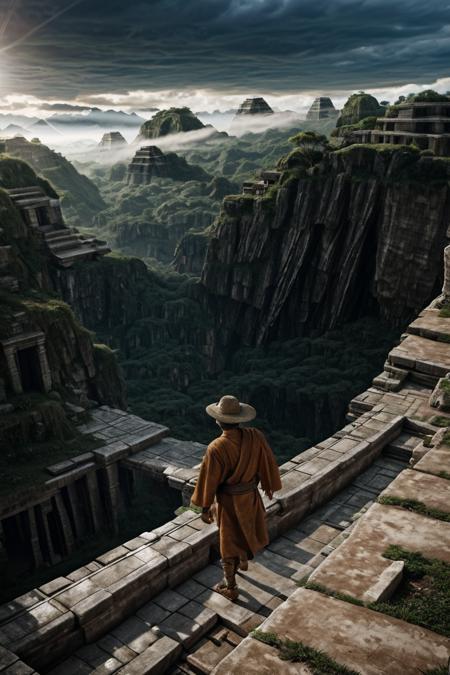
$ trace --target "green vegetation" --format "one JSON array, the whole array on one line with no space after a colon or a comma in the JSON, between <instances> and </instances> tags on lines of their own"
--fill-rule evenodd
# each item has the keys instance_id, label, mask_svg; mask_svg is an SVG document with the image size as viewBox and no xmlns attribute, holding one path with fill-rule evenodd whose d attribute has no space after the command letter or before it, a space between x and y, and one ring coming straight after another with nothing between
<instances>
[{"instance_id":1,"label":"green vegetation","mask_svg":"<svg viewBox=\"0 0 450 675\"><path fill-rule=\"evenodd\" d=\"M215 426L204 413L204 407L227 391L253 403L258 411L258 423L269 436L280 463L330 434L343 423L348 401L367 386L382 364L386 353L395 339L395 332L374 319L363 319L315 338L301 338L273 343L267 347L242 348L235 353L223 372L214 376L207 373L205 359L200 350L192 346L197 330L205 320L200 309L188 296L195 291L195 286L187 285L182 292L180 286L173 285L171 289L162 287L153 302L166 306L157 314L167 316L166 320L146 318L135 321L122 337L121 362L127 379L129 404L134 413L154 421L165 423L169 420L173 436L208 443L215 435ZM149 330L154 334L160 332L162 336L147 347ZM171 300L171 294L187 293L188 297ZM125 344L133 345L137 339L141 347L128 349Z\"/></svg>"},{"instance_id":2,"label":"green vegetation","mask_svg":"<svg viewBox=\"0 0 450 675\"><path fill-rule=\"evenodd\" d=\"M42 188L47 195L53 198L58 197L55 191L48 181L36 175L28 163L15 156L13 157L6 154L0 154L0 187L7 189L30 187L38 185Z\"/></svg>"},{"instance_id":3,"label":"green vegetation","mask_svg":"<svg viewBox=\"0 0 450 675\"><path fill-rule=\"evenodd\" d=\"M369 130L374 129L376 124L377 118L376 116L370 116L362 119L358 122L354 124L351 124L338 127L332 131L331 136L333 138L340 137L344 137L351 135L353 132L363 130Z\"/></svg>"},{"instance_id":4,"label":"green vegetation","mask_svg":"<svg viewBox=\"0 0 450 675\"><path fill-rule=\"evenodd\" d=\"M29 143L22 140L11 139L7 144L8 151L13 157L26 160L29 164L20 161L20 166L10 175L0 167L0 184L4 187L23 187L36 185L36 178L34 171L45 179L38 178L37 182L41 185L46 193L53 197L60 197L66 221L72 225L90 225L95 214L105 207L103 200L97 188L89 178L79 173L72 164L60 154L39 143Z\"/></svg>"},{"instance_id":5,"label":"green vegetation","mask_svg":"<svg viewBox=\"0 0 450 675\"><path fill-rule=\"evenodd\" d=\"M0 423L0 498L15 492L26 490L41 485L52 477L45 471L46 467L99 447L103 443L91 437L79 434L67 418L61 403L41 394L29 394L11 399L14 409L12 413L2 415ZM45 434L44 441L36 437L36 418L41 419L41 424L52 431L51 435Z\"/></svg>"},{"instance_id":6,"label":"green vegetation","mask_svg":"<svg viewBox=\"0 0 450 675\"><path fill-rule=\"evenodd\" d=\"M403 580L394 594L388 601L370 603L366 605L369 609L401 619L410 623L416 624L443 635L450 636L450 564L441 560L428 558L419 553L412 552L397 546L389 546L382 556L391 560L401 560L405 561ZM358 605L365 605L355 597L339 593L319 584L311 583L306 583L306 587L329 596Z\"/></svg>"},{"instance_id":7,"label":"green vegetation","mask_svg":"<svg viewBox=\"0 0 450 675\"><path fill-rule=\"evenodd\" d=\"M446 378L442 378L440 381L439 386L439 388L447 393L450 393L450 380Z\"/></svg>"},{"instance_id":8,"label":"green vegetation","mask_svg":"<svg viewBox=\"0 0 450 675\"><path fill-rule=\"evenodd\" d=\"M398 506L410 511L413 511L434 519L450 522L450 511L446 512L426 506L423 502L417 500L400 498L393 496L382 496L377 499L380 504Z\"/></svg>"},{"instance_id":9,"label":"green vegetation","mask_svg":"<svg viewBox=\"0 0 450 675\"><path fill-rule=\"evenodd\" d=\"M431 418L430 423L435 426L442 427L449 427L450 425L450 418L442 416L435 416Z\"/></svg>"},{"instance_id":10,"label":"green vegetation","mask_svg":"<svg viewBox=\"0 0 450 675\"><path fill-rule=\"evenodd\" d=\"M257 177L262 169L274 169L280 157L289 153L292 148L288 138L299 132L299 127L287 129L272 129L260 134L248 133L239 138L215 134L177 150L177 155L184 157L189 164L201 167L211 178L207 184L202 180L188 180L182 185L169 178L153 179L150 185L132 186L125 185L126 165L122 163L109 167L91 163L83 164L82 169L98 187L104 201L108 206L95 216L93 224L96 233L107 240L114 248L127 254L138 256L153 266L159 262L167 264L172 261L177 246L184 237L193 233L208 237L210 227L220 212L222 200L226 196L240 193L242 182ZM334 120L323 120L315 123L307 122L302 123L303 130L329 134L334 126ZM196 265L196 270L201 264L200 260ZM296 167L300 161L297 156Z\"/></svg>"},{"instance_id":11,"label":"green vegetation","mask_svg":"<svg viewBox=\"0 0 450 675\"><path fill-rule=\"evenodd\" d=\"M450 480L450 473L446 471L442 470L443 471L439 471L437 475L440 477L445 479Z\"/></svg>"},{"instance_id":12,"label":"green vegetation","mask_svg":"<svg viewBox=\"0 0 450 675\"><path fill-rule=\"evenodd\" d=\"M364 602L350 595L331 590L321 584L305 581L307 583L301 584L309 590L319 592L334 598L358 606L364 606Z\"/></svg>"},{"instance_id":13,"label":"green vegetation","mask_svg":"<svg viewBox=\"0 0 450 675\"><path fill-rule=\"evenodd\" d=\"M191 180L181 183L168 178L154 178L150 184L129 187L125 182L113 182L108 179L106 168L101 173L98 169L95 178L104 199L110 206L97 215L94 221L96 234L106 239L113 247L126 254L139 256L152 264L156 262L170 263L173 258L176 248L183 236L195 232L202 233L212 224L219 212L221 201L226 194L237 191L237 186L230 182L223 180L219 183L215 177L208 182L202 180Z\"/></svg>"},{"instance_id":14,"label":"green vegetation","mask_svg":"<svg viewBox=\"0 0 450 675\"><path fill-rule=\"evenodd\" d=\"M341 127L358 124L361 120L370 117L380 117L385 115L386 108L380 105L375 97L363 92L361 92L351 95L345 104L337 121L336 127Z\"/></svg>"},{"instance_id":15,"label":"green vegetation","mask_svg":"<svg viewBox=\"0 0 450 675\"><path fill-rule=\"evenodd\" d=\"M450 304L445 304L440 308L439 313L439 317L444 318L450 318Z\"/></svg>"},{"instance_id":16,"label":"green vegetation","mask_svg":"<svg viewBox=\"0 0 450 675\"><path fill-rule=\"evenodd\" d=\"M291 137L289 141L295 145L298 149L298 154L302 155L307 166L311 167L318 163L322 158L324 153L330 149L328 140L326 136L313 131L302 131Z\"/></svg>"},{"instance_id":17,"label":"green vegetation","mask_svg":"<svg viewBox=\"0 0 450 675\"><path fill-rule=\"evenodd\" d=\"M412 102L450 102L450 97L447 95L440 94L433 90L429 89L424 91L423 91L416 94L412 93L405 97L406 96L401 95L396 102L395 105Z\"/></svg>"},{"instance_id":18,"label":"green vegetation","mask_svg":"<svg viewBox=\"0 0 450 675\"><path fill-rule=\"evenodd\" d=\"M295 641L280 638L277 634L262 631L257 629L251 632L250 636L265 644L278 649L280 659L286 661L305 663L314 675L358 675L357 671L352 670L340 664L323 652L307 645L299 641Z\"/></svg>"},{"instance_id":19,"label":"green vegetation","mask_svg":"<svg viewBox=\"0 0 450 675\"><path fill-rule=\"evenodd\" d=\"M205 126L194 114L188 107L178 108L173 107L167 110L163 110L158 112L148 121L141 126L139 133L139 137L143 139L155 138L175 133L192 131L201 129Z\"/></svg>"},{"instance_id":20,"label":"green vegetation","mask_svg":"<svg viewBox=\"0 0 450 675\"><path fill-rule=\"evenodd\" d=\"M403 581L391 599L387 602L371 603L369 608L424 627L435 632L450 637L450 564L437 559L426 558L421 553L414 553L396 546L390 546L384 554L386 558L393 560L403 560L405 564Z\"/></svg>"}]
</instances>

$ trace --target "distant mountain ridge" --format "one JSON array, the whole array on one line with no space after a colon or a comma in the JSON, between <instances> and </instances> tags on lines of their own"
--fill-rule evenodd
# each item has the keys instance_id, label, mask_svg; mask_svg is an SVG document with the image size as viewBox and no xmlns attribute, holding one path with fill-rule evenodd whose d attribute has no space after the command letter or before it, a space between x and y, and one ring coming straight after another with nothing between
<instances>
[{"instance_id":1,"label":"distant mountain ridge","mask_svg":"<svg viewBox=\"0 0 450 675\"><path fill-rule=\"evenodd\" d=\"M46 118L41 118L23 115L9 114L0 114L0 130L4 130L8 126L12 124L19 126L25 130L30 130L35 125L44 126L47 124L57 129L60 127L65 128L69 126L98 127L108 130L119 127L139 128L146 120L134 112L128 113L122 111L110 110L104 111L98 108L91 108L86 114L78 113L74 114L68 113L55 113Z\"/></svg>"}]
</instances>

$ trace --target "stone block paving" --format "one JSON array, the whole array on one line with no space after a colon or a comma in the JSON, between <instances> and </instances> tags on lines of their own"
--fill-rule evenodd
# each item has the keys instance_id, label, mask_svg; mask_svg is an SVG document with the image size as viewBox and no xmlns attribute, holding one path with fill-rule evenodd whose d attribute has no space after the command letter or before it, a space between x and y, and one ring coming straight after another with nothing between
<instances>
[{"instance_id":1,"label":"stone block paving","mask_svg":"<svg viewBox=\"0 0 450 675\"><path fill-rule=\"evenodd\" d=\"M188 580L164 590L138 609L134 616L127 619L92 644L81 648L59 666L50 671L50 675L71 675L89 673L109 673L134 674L167 672L173 666L173 674L209 673L253 630L298 589L298 582L312 573L349 535L355 521L376 499L378 494L405 466L404 462L381 456L368 469L330 501L274 541L250 563L248 571L239 573L240 598L234 604L214 591L214 587L222 578L222 571L217 560L194 572ZM167 531L159 541L171 540L173 545L180 544L177 537L185 541L206 528L194 514L185 513L178 520L178 529L160 528ZM117 553L120 559L126 549L126 544ZM93 590L86 587L86 594Z\"/></svg>"},{"instance_id":2,"label":"stone block paving","mask_svg":"<svg viewBox=\"0 0 450 675\"><path fill-rule=\"evenodd\" d=\"M154 478L168 483L170 487L181 490L187 482L193 485L197 477L200 464L206 449L205 445L195 442L182 441L171 437L166 437L159 442L127 458L125 465L132 469L148 473Z\"/></svg>"}]
</instances>

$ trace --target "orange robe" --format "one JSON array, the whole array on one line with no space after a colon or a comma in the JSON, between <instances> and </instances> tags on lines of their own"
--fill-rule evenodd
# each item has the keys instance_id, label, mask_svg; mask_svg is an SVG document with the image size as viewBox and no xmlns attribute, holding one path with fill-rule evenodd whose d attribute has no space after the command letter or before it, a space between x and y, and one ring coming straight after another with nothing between
<instances>
[{"instance_id":1,"label":"orange robe","mask_svg":"<svg viewBox=\"0 0 450 675\"><path fill-rule=\"evenodd\" d=\"M219 528L221 558L236 557L246 554L250 559L259 550L269 543L264 506L258 490L236 495L226 494L217 489L224 483L231 485L250 482L256 478L264 491L274 492L282 488L278 466L273 453L264 436L259 430L251 428L226 430L209 445L203 459L198 480L192 498L193 505L204 508L212 505L216 496L217 502L217 520Z\"/></svg>"}]
</instances>

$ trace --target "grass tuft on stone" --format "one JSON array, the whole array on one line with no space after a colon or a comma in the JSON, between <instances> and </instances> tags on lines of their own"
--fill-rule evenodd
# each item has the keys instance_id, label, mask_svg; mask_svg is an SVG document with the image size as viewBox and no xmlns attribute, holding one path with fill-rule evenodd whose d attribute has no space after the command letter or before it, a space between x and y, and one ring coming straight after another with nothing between
<instances>
[{"instance_id":1,"label":"grass tuft on stone","mask_svg":"<svg viewBox=\"0 0 450 675\"><path fill-rule=\"evenodd\" d=\"M367 607L374 610L426 628L440 634L450 637L450 564L434 558L426 558L422 554L409 551L397 546L390 546L383 555L387 558L393 560L403 560L405 564L403 582L389 601L372 603Z\"/></svg>"},{"instance_id":2,"label":"grass tuft on stone","mask_svg":"<svg viewBox=\"0 0 450 675\"><path fill-rule=\"evenodd\" d=\"M403 560L405 563L403 581L393 596L388 601L365 604L360 600L351 596L334 591L325 586L312 582L306 583L305 587L331 597L360 606L365 606L369 609L418 625L440 634L450 637L450 564L441 560L425 557L419 553L411 552L398 546L390 545L382 556L391 560Z\"/></svg>"},{"instance_id":3,"label":"grass tuft on stone","mask_svg":"<svg viewBox=\"0 0 450 675\"><path fill-rule=\"evenodd\" d=\"M426 506L423 502L411 499L406 499L393 496L382 496L377 499L380 504L398 506L407 510L416 512L428 517L446 522L450 522L450 513L446 512Z\"/></svg>"},{"instance_id":4,"label":"grass tuft on stone","mask_svg":"<svg viewBox=\"0 0 450 675\"><path fill-rule=\"evenodd\" d=\"M439 311L439 317L444 318L450 318L450 304L444 304Z\"/></svg>"},{"instance_id":5,"label":"grass tuft on stone","mask_svg":"<svg viewBox=\"0 0 450 675\"><path fill-rule=\"evenodd\" d=\"M311 590L325 594L338 600L344 601L358 606L364 606L364 602L350 595L331 590L324 586L320 584L313 582L306 582L305 587L309 590Z\"/></svg>"},{"instance_id":6,"label":"grass tuft on stone","mask_svg":"<svg viewBox=\"0 0 450 675\"><path fill-rule=\"evenodd\" d=\"M276 633L266 632L256 629L250 635L257 640L277 649L281 660L295 662L305 663L312 671L316 675L359 675L357 671L350 669L345 666L340 664L323 652L299 642L280 638Z\"/></svg>"},{"instance_id":7,"label":"grass tuft on stone","mask_svg":"<svg viewBox=\"0 0 450 675\"><path fill-rule=\"evenodd\" d=\"M442 416L437 415L432 418L431 417L430 423L434 426L440 427L442 428L449 427L450 425L450 418Z\"/></svg>"}]
</instances>

